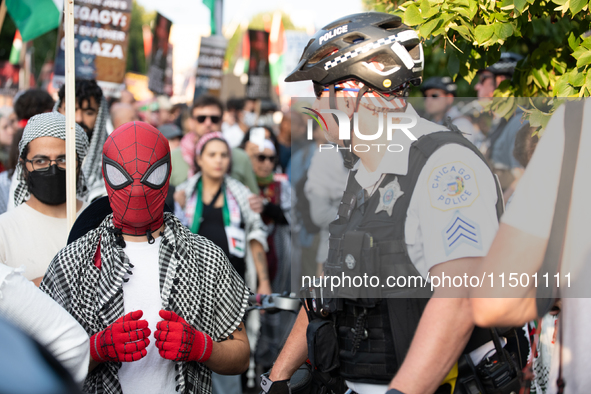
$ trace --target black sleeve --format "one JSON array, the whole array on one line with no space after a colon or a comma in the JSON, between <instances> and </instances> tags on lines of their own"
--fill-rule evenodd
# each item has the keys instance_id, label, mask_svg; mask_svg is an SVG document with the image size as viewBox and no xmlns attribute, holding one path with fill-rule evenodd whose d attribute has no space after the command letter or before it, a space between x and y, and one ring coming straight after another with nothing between
<instances>
[{"instance_id":1,"label":"black sleeve","mask_svg":"<svg viewBox=\"0 0 591 394\"><path fill-rule=\"evenodd\" d=\"M283 211L279 205L269 202L263 207L262 215L269 217L277 224L288 224L288 223L284 215Z\"/></svg>"}]
</instances>

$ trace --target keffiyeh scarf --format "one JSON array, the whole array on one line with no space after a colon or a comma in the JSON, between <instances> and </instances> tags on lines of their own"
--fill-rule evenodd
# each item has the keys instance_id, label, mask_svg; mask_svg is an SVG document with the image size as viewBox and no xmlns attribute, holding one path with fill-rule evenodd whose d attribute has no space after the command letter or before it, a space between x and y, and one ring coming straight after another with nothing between
<instances>
[{"instance_id":1,"label":"keffiyeh scarf","mask_svg":"<svg viewBox=\"0 0 591 394\"><path fill-rule=\"evenodd\" d=\"M44 137L53 137L66 140L66 123L65 116L57 112L38 114L31 118L28 122L23 132L23 135L19 144L19 157L21 156L26 146L32 141L37 138ZM27 183L24 176L23 163L19 161L15 169L14 178L17 182L13 198L15 207L28 200L30 196ZM80 161L84 160L87 154L88 148L88 139L82 127L76 124L75 130L76 134L76 152ZM84 173L80 172L77 182L77 195L79 199L83 200L88 193Z\"/></svg>"},{"instance_id":2,"label":"keffiyeh scarf","mask_svg":"<svg viewBox=\"0 0 591 394\"><path fill-rule=\"evenodd\" d=\"M197 329L210 335L215 342L225 339L240 325L248 303L249 290L227 259L222 250L204 237L193 234L170 213L165 213L164 220L165 225L159 253L160 279L160 292L163 309L172 310ZM99 226L60 251L50 265L40 287L74 316L90 335L102 330L125 314L122 287L124 275L133 269L122 248L116 246L111 214ZM177 387L177 392L211 394L211 372L205 365L195 362L177 362L175 366ZM105 362L93 370L88 376L84 385L84 392L115 394L122 393L117 374L122 363ZM96 250L100 250L100 268L94 263Z\"/></svg>"}]
</instances>

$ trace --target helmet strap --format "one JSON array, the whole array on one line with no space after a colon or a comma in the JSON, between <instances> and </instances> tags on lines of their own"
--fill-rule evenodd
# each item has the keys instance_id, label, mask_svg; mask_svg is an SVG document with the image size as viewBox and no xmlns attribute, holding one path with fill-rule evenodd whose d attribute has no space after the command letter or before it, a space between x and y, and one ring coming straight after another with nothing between
<instances>
[{"instance_id":1,"label":"helmet strap","mask_svg":"<svg viewBox=\"0 0 591 394\"><path fill-rule=\"evenodd\" d=\"M346 150L341 151L343 157L344 165L347 169L352 169L356 163L359 159L352 151ZM331 109L337 109L336 100L335 84L331 84L329 87L329 104ZM370 89L365 85L359 90L356 98L354 110L354 114L358 110L361 100L364 94ZM341 140L345 148L350 148L351 144L351 140ZM350 122L350 136L353 132L354 122ZM338 119L336 115L332 114L336 121L338 124Z\"/></svg>"}]
</instances>

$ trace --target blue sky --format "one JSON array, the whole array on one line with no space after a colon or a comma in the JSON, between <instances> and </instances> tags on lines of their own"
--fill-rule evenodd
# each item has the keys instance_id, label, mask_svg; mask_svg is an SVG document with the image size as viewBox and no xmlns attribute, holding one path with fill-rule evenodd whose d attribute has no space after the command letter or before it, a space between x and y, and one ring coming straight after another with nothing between
<instances>
[{"instance_id":1,"label":"blue sky","mask_svg":"<svg viewBox=\"0 0 591 394\"><path fill-rule=\"evenodd\" d=\"M290 15L297 26L305 27L311 24L319 28L342 16L363 11L361 0L276 0L272 1L258 0L224 0L224 24L226 25L234 21L239 23L244 19L249 19L256 14L267 11L283 10ZM148 10L157 10L177 24L188 24L209 25L209 10L198 0L136 0Z\"/></svg>"}]
</instances>

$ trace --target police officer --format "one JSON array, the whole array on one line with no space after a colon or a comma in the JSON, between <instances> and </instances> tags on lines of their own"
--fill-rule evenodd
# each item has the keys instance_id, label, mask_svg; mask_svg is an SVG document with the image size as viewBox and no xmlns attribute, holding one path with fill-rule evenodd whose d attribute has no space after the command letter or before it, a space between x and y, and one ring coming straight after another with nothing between
<instances>
[{"instance_id":1,"label":"police officer","mask_svg":"<svg viewBox=\"0 0 591 394\"><path fill-rule=\"evenodd\" d=\"M421 84L420 90L425 98L425 112L428 119L438 124L442 125L449 119L464 135L468 139L478 148L484 139L484 135L473 123L467 114L473 110L478 105L476 101L470 102L461 102L454 105L457 90L457 86L450 77L431 77Z\"/></svg>"},{"instance_id":2,"label":"police officer","mask_svg":"<svg viewBox=\"0 0 591 394\"><path fill-rule=\"evenodd\" d=\"M327 137L345 153L345 165L351 169L337 218L330 226L330 249L324 272L326 276L374 274L382 277L419 275L423 278L460 275L475 267L486 253L498 227L499 193L492 174L478 151L460 133L420 118L406 99L410 85L422 82L423 52L417 33L401 23L401 19L391 14L368 12L344 17L321 29L308 44L296 69L287 77L286 81L312 80L318 97L313 109L320 112L332 110L336 118L342 112L350 118L351 139L343 139L334 116L325 116ZM467 347L473 328L469 303L462 293L447 293L448 289L436 288L432 298L424 298L424 289L402 285L379 293L369 288L336 290L332 301L320 307L324 320L302 310L270 374L262 379L261 386L266 393L288 393L288 380L309 356L314 367L329 370L338 365L340 375L356 393L414 393L453 392L457 373L456 360L482 343ZM391 116L391 123L400 124L415 120L417 126L395 129L391 136L373 132ZM485 342L479 350L486 353L493 347ZM336 337L337 347L330 341L331 334ZM354 113L359 114L355 130Z\"/></svg>"},{"instance_id":3,"label":"police officer","mask_svg":"<svg viewBox=\"0 0 591 394\"><path fill-rule=\"evenodd\" d=\"M529 122L522 121L523 110L518 106L514 114L508 119L498 116L494 116L491 130L479 148L488 160L490 165L500 181L502 189L506 190L514 181L520 178L524 170L520 163L514 158L513 151L517 132ZM518 63L523 58L519 55L511 52L501 53L500 61L478 72L478 82L475 87L479 98L492 98L500 83L505 80L511 80Z\"/></svg>"}]
</instances>

